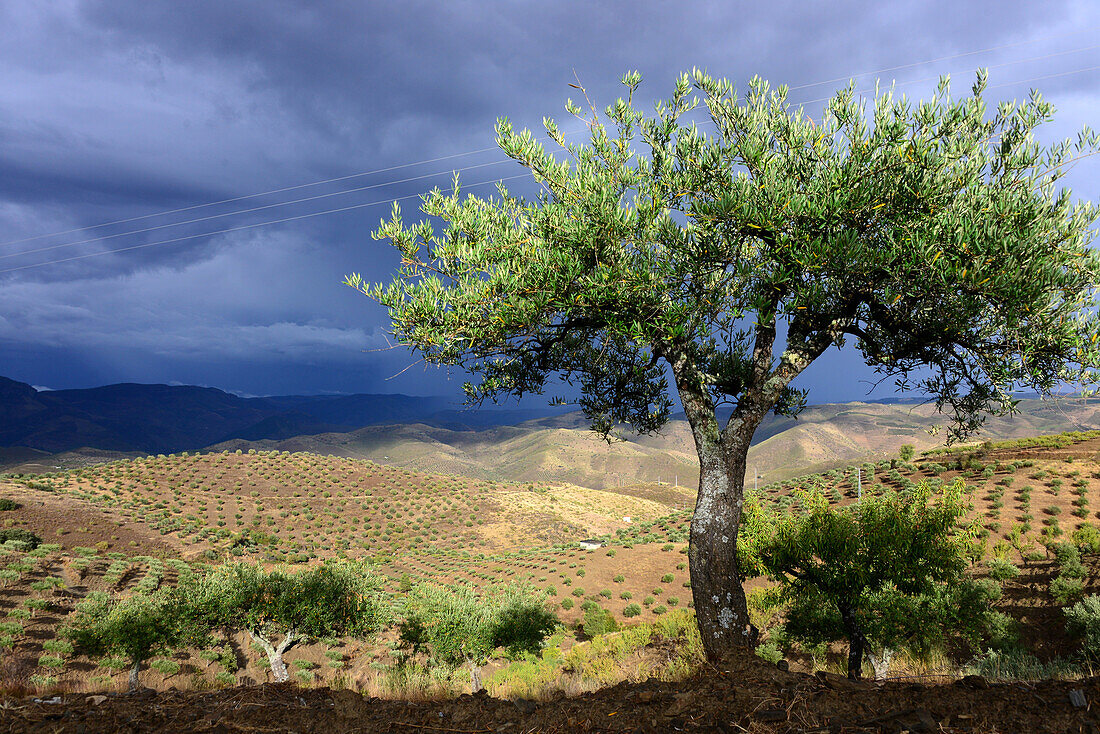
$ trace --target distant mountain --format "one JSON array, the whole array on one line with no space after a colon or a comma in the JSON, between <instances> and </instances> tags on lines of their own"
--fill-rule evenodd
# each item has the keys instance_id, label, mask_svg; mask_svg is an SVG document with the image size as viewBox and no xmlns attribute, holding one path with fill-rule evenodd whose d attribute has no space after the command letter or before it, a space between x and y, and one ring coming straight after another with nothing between
<instances>
[{"instance_id":1,"label":"distant mountain","mask_svg":"<svg viewBox=\"0 0 1100 734\"><path fill-rule=\"evenodd\" d=\"M442 397L417 397L404 395L290 396L242 398L214 388L123 383L90 389L39 391L29 385L0 376L0 447L23 447L53 454L85 448L114 452L168 453L198 449L227 440L280 440L299 435L346 431L377 424L419 422L458 430L514 423L544 415L549 411L511 410L466 412L455 410L454 402Z\"/></svg>"}]
</instances>

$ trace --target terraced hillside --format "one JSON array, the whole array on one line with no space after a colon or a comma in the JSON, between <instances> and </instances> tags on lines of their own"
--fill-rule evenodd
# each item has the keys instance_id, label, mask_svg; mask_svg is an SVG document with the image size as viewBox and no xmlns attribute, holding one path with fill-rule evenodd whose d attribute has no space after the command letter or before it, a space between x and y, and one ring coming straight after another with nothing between
<instances>
[{"instance_id":1,"label":"terraced hillside","mask_svg":"<svg viewBox=\"0 0 1100 734\"><path fill-rule=\"evenodd\" d=\"M603 608L622 624L653 623L692 606L685 552L693 493L670 485L639 484L613 491L534 483L506 483L424 473L345 458L310 454L229 452L136 458L62 473L0 478L0 496L14 501L16 508L0 511L2 529L32 531L45 541L34 551L10 542L0 550L0 625L0 646L9 650L0 669L0 687L17 679L39 685L113 686L126 677L117 660L89 660L70 650L56 632L78 601L92 591L136 594L202 571L206 565L234 559L301 565L336 556L373 560L396 604L408 588L424 580L484 589L515 581L542 591L565 623L580 623L584 609ZM1023 626L1029 647L1045 659L1066 653L1060 609L1069 599L1100 591L1100 545L1090 533L1100 522L1100 430L929 452L909 462L887 459L761 485L759 500L786 511L799 512L799 491L816 487L838 505L857 501L857 496L906 490L922 480L936 486L962 478L987 558L998 556L1019 565L1019 576L1007 580L1003 605ZM395 669L393 631L376 641L326 640L295 648L299 683L381 680ZM222 639L215 649L178 651L161 662L144 682L156 686L199 687L266 678L267 673L244 637ZM1061 570L1045 547L1052 540L1070 540L1083 547L1084 576L1069 598L1053 589ZM613 682L615 666L573 676L581 687ZM577 630L556 639L554 647L566 651L585 637ZM514 664L498 660L499 680L511 679ZM596 536L603 546L585 551L575 541ZM763 629L775 621L756 607L757 621ZM986 560L977 560L973 573L986 574Z\"/></svg>"}]
</instances>

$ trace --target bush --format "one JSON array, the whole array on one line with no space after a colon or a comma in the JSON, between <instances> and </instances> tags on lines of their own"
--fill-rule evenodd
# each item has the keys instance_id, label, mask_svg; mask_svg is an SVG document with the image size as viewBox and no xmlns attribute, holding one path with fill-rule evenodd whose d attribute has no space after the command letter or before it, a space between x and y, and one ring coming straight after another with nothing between
<instances>
[{"instance_id":1,"label":"bush","mask_svg":"<svg viewBox=\"0 0 1100 734\"><path fill-rule=\"evenodd\" d=\"M7 511L19 509L20 505L16 502L9 498L0 498L0 511Z\"/></svg>"},{"instance_id":2,"label":"bush","mask_svg":"<svg viewBox=\"0 0 1100 734\"><path fill-rule=\"evenodd\" d=\"M574 604L572 600L568 598L562 600L560 607L564 610L569 610L573 608Z\"/></svg>"},{"instance_id":3,"label":"bush","mask_svg":"<svg viewBox=\"0 0 1100 734\"><path fill-rule=\"evenodd\" d=\"M661 576L661 583L671 583L674 579L674 575L670 573Z\"/></svg>"},{"instance_id":4,"label":"bush","mask_svg":"<svg viewBox=\"0 0 1100 734\"><path fill-rule=\"evenodd\" d=\"M1061 606L1065 606L1080 598L1083 593L1084 588L1083 581L1078 578L1073 578L1062 575L1060 575L1050 583L1050 592L1057 604Z\"/></svg>"},{"instance_id":5,"label":"bush","mask_svg":"<svg viewBox=\"0 0 1100 734\"><path fill-rule=\"evenodd\" d=\"M585 612L581 627L585 635L589 637L594 637L616 631L619 627L610 611L597 607L590 609Z\"/></svg>"},{"instance_id":6,"label":"bush","mask_svg":"<svg viewBox=\"0 0 1100 734\"><path fill-rule=\"evenodd\" d=\"M10 528L6 529L0 529L0 545L13 541L27 544L27 550L34 550L42 543L42 539L33 532L19 528Z\"/></svg>"},{"instance_id":7,"label":"bush","mask_svg":"<svg viewBox=\"0 0 1100 734\"><path fill-rule=\"evenodd\" d=\"M636 603L631 603L624 608L623 613L624 618L630 618L638 616L642 613L642 608Z\"/></svg>"},{"instance_id":8,"label":"bush","mask_svg":"<svg viewBox=\"0 0 1100 734\"><path fill-rule=\"evenodd\" d=\"M1080 553L1076 546L1072 544L1063 542L1049 543L1048 548L1052 555L1054 555L1059 565L1064 566L1068 564L1080 564Z\"/></svg>"},{"instance_id":9,"label":"bush","mask_svg":"<svg viewBox=\"0 0 1100 734\"><path fill-rule=\"evenodd\" d=\"M1018 577L1020 573L1019 568L1006 559L1000 558L992 558L987 563L989 570L989 576L998 581L1004 581Z\"/></svg>"},{"instance_id":10,"label":"bush","mask_svg":"<svg viewBox=\"0 0 1100 734\"><path fill-rule=\"evenodd\" d=\"M1081 652L1088 660L1100 660L1100 596L1091 595L1064 610L1066 618L1066 630L1071 635L1082 642Z\"/></svg>"},{"instance_id":11,"label":"bush","mask_svg":"<svg viewBox=\"0 0 1100 734\"><path fill-rule=\"evenodd\" d=\"M755 649L756 655L773 664L776 664L783 659L783 654L776 643L770 640L761 644Z\"/></svg>"},{"instance_id":12,"label":"bush","mask_svg":"<svg viewBox=\"0 0 1100 734\"><path fill-rule=\"evenodd\" d=\"M1094 525L1086 524L1074 531L1072 537L1074 543L1082 553L1100 553L1100 531Z\"/></svg>"}]
</instances>

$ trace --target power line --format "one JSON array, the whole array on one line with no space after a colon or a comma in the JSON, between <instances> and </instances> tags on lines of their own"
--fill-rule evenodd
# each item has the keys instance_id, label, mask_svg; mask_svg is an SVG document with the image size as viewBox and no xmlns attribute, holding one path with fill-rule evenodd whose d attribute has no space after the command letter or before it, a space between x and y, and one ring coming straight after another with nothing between
<instances>
[{"instance_id":1,"label":"power line","mask_svg":"<svg viewBox=\"0 0 1100 734\"><path fill-rule=\"evenodd\" d=\"M1100 29L1100 27L1092 27L1077 31L1007 44L941 57L934 59L920 62L916 62L838 78L807 84L789 87L790 91L836 82L847 81L854 76L863 76L899 70L932 63L964 57L1017 46L1065 37L1087 31L1091 32Z\"/></svg>"},{"instance_id":2,"label":"power line","mask_svg":"<svg viewBox=\"0 0 1100 734\"><path fill-rule=\"evenodd\" d=\"M419 161L366 171L333 178L245 195L128 218L122 219L19 239L0 242L0 246L25 242L43 238L136 221L177 213L279 193L380 173L388 172L414 166L462 157L497 150L496 145L478 150L457 153Z\"/></svg>"},{"instance_id":3,"label":"power line","mask_svg":"<svg viewBox=\"0 0 1100 734\"><path fill-rule=\"evenodd\" d=\"M1018 85L1040 80L1075 74L1095 70L1098 66L1092 66L1063 72L993 85L986 87L990 89ZM1100 48L1100 44L1069 51L1056 53L1038 57L988 66L987 69L995 68L1049 58L1055 56ZM903 86L937 80L940 77L925 77L925 78L895 83L895 86ZM799 103L800 104L811 104L832 99L832 96ZM867 87L857 92L864 92L873 91L874 87Z\"/></svg>"},{"instance_id":4,"label":"power line","mask_svg":"<svg viewBox=\"0 0 1100 734\"><path fill-rule=\"evenodd\" d=\"M273 220L169 239L155 242L96 252L0 270L1 274L104 255L130 251L206 237L319 216L391 203L412 198L419 198L423 194L413 194L405 196L310 213ZM527 173L470 184L463 184L461 188L468 188L528 177Z\"/></svg>"},{"instance_id":5,"label":"power line","mask_svg":"<svg viewBox=\"0 0 1100 734\"><path fill-rule=\"evenodd\" d=\"M287 201L181 221L76 241L0 255L0 259L8 258L75 246L88 243L101 241L173 227L280 207L387 186L419 180L450 173L444 170L393 181L389 181ZM513 162L510 158L466 167L458 170L465 171Z\"/></svg>"},{"instance_id":6,"label":"power line","mask_svg":"<svg viewBox=\"0 0 1100 734\"><path fill-rule=\"evenodd\" d=\"M264 222L257 223L149 243L65 258L1 270L1 274L108 254L123 252L178 242L264 226L309 218L421 197L422 193L404 196L300 215ZM1057 73L989 86L993 88L1021 84L1096 70L1100 69L1099 65ZM525 173L463 186L469 188L527 177L529 173ZM906 81L902 84L918 83L925 80Z\"/></svg>"},{"instance_id":7,"label":"power line","mask_svg":"<svg viewBox=\"0 0 1100 734\"><path fill-rule=\"evenodd\" d=\"M18 239L0 242L0 247L55 236L147 219L177 213L279 193L381 173L498 150L496 145L484 148L345 175L337 177L204 203L91 225ZM907 64L856 73L852 75L791 87L790 91L807 88L863 76L908 68L1025 45L1062 38L1086 32L1100 30L1100 25L1057 34L950 55Z\"/></svg>"},{"instance_id":8,"label":"power line","mask_svg":"<svg viewBox=\"0 0 1100 734\"><path fill-rule=\"evenodd\" d=\"M75 256L0 270L0 274L35 268L65 262L162 245L276 224L358 209L419 197L423 194L413 194L404 196L311 213L192 235L184 236L155 242ZM1071 75L1100 69L1100 65L1068 71L989 86L994 88ZM467 188L521 178L525 178L530 174L525 173L468 185ZM906 81L902 84L918 83L925 80Z\"/></svg>"},{"instance_id":9,"label":"power line","mask_svg":"<svg viewBox=\"0 0 1100 734\"><path fill-rule=\"evenodd\" d=\"M396 198L354 205L235 227L110 250L64 258L0 270L0 274L92 257L162 245L226 233L368 207L418 197L422 194L415 194ZM395 181L386 182L333 193L320 195L233 212L174 223L75 242L4 255L0 255L0 259L29 254L135 234L191 223L314 200L347 193L441 175L447 171L440 171ZM995 88L1021 84L1096 70L1100 69L1099 65L1050 74L989 86ZM469 185L474 186L526 177L527 173ZM468 170L511 162L510 159L466 167L458 170ZM911 80L897 84L901 86L931 81L930 77L925 79ZM827 97L800 103L809 104L832 99ZM1007 62L998 66L1020 63L1037 59L1029 59L1017 62ZM1097 46L1074 50L1088 50ZM868 88L859 92L872 91Z\"/></svg>"},{"instance_id":10,"label":"power line","mask_svg":"<svg viewBox=\"0 0 1100 734\"><path fill-rule=\"evenodd\" d=\"M412 177L351 188L323 194L264 205L241 210L237 210L160 225L90 238L73 242L59 244L7 254L0 255L0 259L16 257L75 246L92 242L109 240L134 234L138 234L220 218L249 213L342 195L387 186L433 177L448 172L440 171ZM1052 53L1034 57L1007 62L987 67L994 68L1047 59L1059 56L1100 48L1100 43L1094 45ZM466 171L510 162L510 159L462 167L454 170L461 171ZM900 86L931 81L930 77L922 79L906 81L896 85ZM800 104L811 104L832 98L828 97L798 103ZM892 69L912 67L920 64L909 64L902 67L892 67ZM27 241L34 238L28 238L27 240L15 241L7 243L0 243L0 246L17 242ZM1007 86L1012 84L1025 83L1030 79L1023 82L1012 82L1007 84L994 86ZM710 120L697 120L701 124L712 124ZM955 56L971 55L979 52L969 52ZM582 130L571 134L570 136L583 132ZM804 88L815 85L802 85ZM198 205L192 208L198 208L205 205ZM495 149L488 148L478 152ZM242 199L251 197L238 197ZM859 91L871 91L869 89ZM156 215L148 215L146 218Z\"/></svg>"}]
</instances>

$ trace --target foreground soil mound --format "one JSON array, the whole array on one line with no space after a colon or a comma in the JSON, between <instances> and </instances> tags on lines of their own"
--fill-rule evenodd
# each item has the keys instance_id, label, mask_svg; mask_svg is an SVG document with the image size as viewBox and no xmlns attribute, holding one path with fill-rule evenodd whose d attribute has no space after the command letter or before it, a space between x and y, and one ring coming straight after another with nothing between
<instances>
[{"instance_id":1,"label":"foreground soil mound","mask_svg":"<svg viewBox=\"0 0 1100 734\"><path fill-rule=\"evenodd\" d=\"M134 694L109 695L65 694L53 699L29 698L5 701L0 707L0 732L326 732L649 732L694 731L707 732L1047 732L1100 732L1100 680L993 683L974 676L946 685L923 685L917 682L855 683L831 674L807 675L782 671L747 655L677 683L650 681L640 684L623 684L574 698L557 697L547 701L501 700L480 693L449 700L412 702L366 698L350 690L301 689L289 684L229 688L211 692L142 690Z\"/></svg>"}]
</instances>

